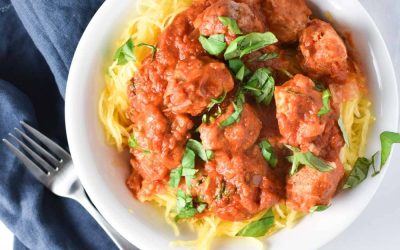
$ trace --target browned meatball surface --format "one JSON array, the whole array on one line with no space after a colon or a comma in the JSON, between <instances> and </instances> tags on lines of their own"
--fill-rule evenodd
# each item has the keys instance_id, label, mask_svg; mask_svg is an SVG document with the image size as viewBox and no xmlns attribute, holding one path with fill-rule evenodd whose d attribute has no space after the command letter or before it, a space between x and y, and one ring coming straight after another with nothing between
<instances>
[{"instance_id":1,"label":"browned meatball surface","mask_svg":"<svg viewBox=\"0 0 400 250\"><path fill-rule=\"evenodd\" d=\"M234 1L230 0L220 0L215 3L206 9L195 21L195 25L199 30L202 35L209 36L215 34L226 34L226 41L231 42L236 36L236 34L229 30L219 19L219 17L229 17L237 21L238 26L243 33L258 32L263 32L265 29L265 27L261 20L257 17L252 9L245 3L238 3Z\"/></svg>"},{"instance_id":2,"label":"browned meatball surface","mask_svg":"<svg viewBox=\"0 0 400 250\"><path fill-rule=\"evenodd\" d=\"M310 14L311 16L311 11L306 4L304 0L264 0L264 7L268 23L268 27L277 37L281 42L288 43L297 41L299 34L306 26L309 20Z\"/></svg>"},{"instance_id":3,"label":"browned meatball surface","mask_svg":"<svg viewBox=\"0 0 400 250\"><path fill-rule=\"evenodd\" d=\"M299 46L301 54L300 57L301 58L300 62L305 71L312 77L319 78L326 76L340 80L344 80L347 75L347 51L344 42L334 29L330 24L320 20L314 19L307 28L303 30L300 37Z\"/></svg>"}]
</instances>

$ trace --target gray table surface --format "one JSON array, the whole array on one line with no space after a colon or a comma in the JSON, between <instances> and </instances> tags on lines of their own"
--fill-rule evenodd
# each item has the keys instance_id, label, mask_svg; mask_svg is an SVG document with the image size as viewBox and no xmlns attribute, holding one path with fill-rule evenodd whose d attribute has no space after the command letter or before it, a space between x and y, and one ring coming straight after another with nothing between
<instances>
[{"instance_id":1,"label":"gray table surface","mask_svg":"<svg viewBox=\"0 0 400 250\"><path fill-rule=\"evenodd\" d=\"M395 165L388 169L381 186L369 205L350 227L345 230L344 232L322 248L320 250L396 250L400 249L400 162L397 166ZM400 0L359 0L369 13L377 25L385 41L390 53L396 73L397 83L400 84Z\"/></svg>"}]
</instances>

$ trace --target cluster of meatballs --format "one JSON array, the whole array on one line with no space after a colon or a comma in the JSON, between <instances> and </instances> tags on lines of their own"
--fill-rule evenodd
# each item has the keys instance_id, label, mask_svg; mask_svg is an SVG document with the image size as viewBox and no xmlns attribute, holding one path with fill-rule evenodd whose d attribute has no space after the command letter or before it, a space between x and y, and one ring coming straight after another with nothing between
<instances>
[{"instance_id":1,"label":"cluster of meatballs","mask_svg":"<svg viewBox=\"0 0 400 250\"><path fill-rule=\"evenodd\" d=\"M316 89L315 82L320 82L327 88L347 84L349 71L347 49L342 39L330 24L318 19L311 19L312 12L303 0L206 0L194 2L190 8L176 16L173 22L159 36L155 58L150 57L144 60L141 68L132 80L129 90L129 113L133 126L133 134L139 146L130 150L131 156L132 173L127 182L135 196L140 200L144 200L153 194L165 190L171 170L179 167L188 138L199 139L205 149L213 151L214 157L207 162L196 161L197 173L188 192L195 198L207 203L207 208L203 213L213 213L223 219L234 221L246 219L280 202L285 202L291 208L305 212L315 205L325 205L329 203L344 175L344 170L339 158L339 152L344 143L337 123L340 101L330 101L330 112L324 116L317 115L323 105L321 92ZM222 57L208 55L198 41L199 35L208 36L222 33L228 46L238 36L219 20L220 16L234 18L243 34L271 31L278 38L279 42L252 53L241 59L251 71L265 67L270 68L277 77L274 95L275 102L267 106L255 102L247 97L239 120L230 126L220 127L221 123L235 111L232 102L238 85ZM308 166L303 166L293 177L288 174L291 164L286 158L292 154L284 145L294 146L304 152L308 151L321 158L333 166L333 172L320 172ZM220 106L222 114L212 121L201 123L201 116L208 111L207 107L211 101L225 93L227 97ZM259 144L262 139L269 140L279 159L276 168L271 167L263 157ZM266 61L254 61L253 57L272 52L278 53L279 57ZM282 77L280 70L296 69L292 79ZM181 181L181 189L185 184Z\"/></svg>"}]
</instances>

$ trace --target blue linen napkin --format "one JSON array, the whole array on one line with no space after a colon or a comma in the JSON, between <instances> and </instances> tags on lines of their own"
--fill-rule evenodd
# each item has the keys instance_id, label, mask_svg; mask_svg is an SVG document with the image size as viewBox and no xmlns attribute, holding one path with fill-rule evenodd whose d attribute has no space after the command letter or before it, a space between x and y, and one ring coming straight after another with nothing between
<instances>
[{"instance_id":1,"label":"blue linen napkin","mask_svg":"<svg viewBox=\"0 0 400 250\"><path fill-rule=\"evenodd\" d=\"M103 0L0 0L0 138L6 138L8 133L13 131L13 127L20 127L19 121L24 120L36 127L65 148L67 147L64 122L64 97L68 72L72 57L80 37L86 26ZM0 220L15 234L14 249L116 249L115 246L89 214L77 203L71 200L55 196L35 180L9 150L0 141Z\"/></svg>"}]
</instances>

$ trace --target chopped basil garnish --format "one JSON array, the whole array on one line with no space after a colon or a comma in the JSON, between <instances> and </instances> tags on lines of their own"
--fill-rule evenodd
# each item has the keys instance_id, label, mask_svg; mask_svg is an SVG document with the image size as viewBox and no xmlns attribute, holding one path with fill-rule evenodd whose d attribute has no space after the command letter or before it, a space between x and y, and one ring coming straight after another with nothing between
<instances>
[{"instance_id":1,"label":"chopped basil garnish","mask_svg":"<svg viewBox=\"0 0 400 250\"><path fill-rule=\"evenodd\" d=\"M278 160L276 155L271 144L265 139L263 139L259 144L260 149L261 147L262 154L264 158L269 164L269 165L271 168L275 168L277 164Z\"/></svg>"},{"instance_id":2,"label":"chopped basil garnish","mask_svg":"<svg viewBox=\"0 0 400 250\"><path fill-rule=\"evenodd\" d=\"M213 154L214 153L210 150L206 150L200 142L193 139L189 139L186 145L187 148L189 148L198 156L204 161L206 162L212 158Z\"/></svg>"},{"instance_id":3,"label":"chopped basil garnish","mask_svg":"<svg viewBox=\"0 0 400 250\"><path fill-rule=\"evenodd\" d=\"M214 34L216 35L212 35L208 38L205 37L201 35L200 34L199 41L204 49L211 55L215 55L216 56L220 54L225 50L226 46L224 39L225 36L222 34Z\"/></svg>"},{"instance_id":4,"label":"chopped basil garnish","mask_svg":"<svg viewBox=\"0 0 400 250\"><path fill-rule=\"evenodd\" d=\"M212 98L210 103L207 107L209 112L215 105L219 105L220 104L225 100L227 93L225 90L224 93L220 96L217 98L213 99Z\"/></svg>"},{"instance_id":5,"label":"chopped basil garnish","mask_svg":"<svg viewBox=\"0 0 400 250\"><path fill-rule=\"evenodd\" d=\"M170 174L169 185L174 188L178 187L182 174L182 167L180 166L176 168L172 170L171 170Z\"/></svg>"},{"instance_id":6,"label":"chopped basil garnish","mask_svg":"<svg viewBox=\"0 0 400 250\"><path fill-rule=\"evenodd\" d=\"M268 231L274 224L275 223L273 214L272 209L269 209L259 220L252 222L239 231L236 235L236 236L249 237L260 237L265 235Z\"/></svg>"},{"instance_id":7,"label":"chopped basil garnish","mask_svg":"<svg viewBox=\"0 0 400 250\"><path fill-rule=\"evenodd\" d=\"M271 102L273 95L275 87L275 82L273 77L272 76L270 71L266 68L260 68L255 72L249 80L242 88L246 90L256 97L257 104L258 103L263 103L267 105Z\"/></svg>"},{"instance_id":8,"label":"chopped basil garnish","mask_svg":"<svg viewBox=\"0 0 400 250\"><path fill-rule=\"evenodd\" d=\"M344 139L346 145L349 146L350 146L350 144L349 137L344 124L343 121L342 117L339 117L338 121L338 125L342 133L342 135Z\"/></svg>"},{"instance_id":9,"label":"chopped basil garnish","mask_svg":"<svg viewBox=\"0 0 400 250\"><path fill-rule=\"evenodd\" d=\"M229 60L228 64L230 69L235 76L238 80L243 81L243 79L251 73L251 72L240 59L231 59L233 60Z\"/></svg>"},{"instance_id":10,"label":"chopped basil garnish","mask_svg":"<svg viewBox=\"0 0 400 250\"><path fill-rule=\"evenodd\" d=\"M135 47L140 47L142 46L150 48L152 51L152 56L154 59L155 55L156 51L157 51L157 47L153 45L145 43L140 43Z\"/></svg>"},{"instance_id":11,"label":"chopped basil garnish","mask_svg":"<svg viewBox=\"0 0 400 250\"><path fill-rule=\"evenodd\" d=\"M396 143L400 143L400 133L391 132L387 131L385 131L380 134L381 150L381 155L380 168L379 172L381 170L383 166L386 162L390 154L392 147L393 144Z\"/></svg>"},{"instance_id":12,"label":"chopped basil garnish","mask_svg":"<svg viewBox=\"0 0 400 250\"><path fill-rule=\"evenodd\" d=\"M315 207L310 208L309 212L311 213L324 211L325 210L329 208L331 206L329 205L316 205L318 206L313 206Z\"/></svg>"},{"instance_id":13,"label":"chopped basil garnish","mask_svg":"<svg viewBox=\"0 0 400 250\"><path fill-rule=\"evenodd\" d=\"M128 144L130 148L136 148L138 145L138 143L135 137L133 136L135 135L131 135L129 139L128 140Z\"/></svg>"},{"instance_id":14,"label":"chopped basil garnish","mask_svg":"<svg viewBox=\"0 0 400 250\"><path fill-rule=\"evenodd\" d=\"M321 172L328 172L333 170L334 168L326 162L323 160L317 157L310 152L302 152L297 148L287 145L285 146L290 149L293 153L293 156L288 157L288 160L292 162L292 167L289 175L293 175L297 172L300 165L305 165L313 168Z\"/></svg>"},{"instance_id":15,"label":"chopped basil garnish","mask_svg":"<svg viewBox=\"0 0 400 250\"><path fill-rule=\"evenodd\" d=\"M267 53L260 55L262 56L255 57L249 60L249 62L253 62L256 61L261 62L270 60L275 59L279 57L279 54L275 52L270 52L272 53Z\"/></svg>"},{"instance_id":16,"label":"chopped basil garnish","mask_svg":"<svg viewBox=\"0 0 400 250\"><path fill-rule=\"evenodd\" d=\"M198 204L197 209L194 205L192 196L190 194L186 194L185 192L181 190L177 190L177 199L176 206L177 214L175 218L176 222L177 221L181 219L185 219L194 217L196 214L200 213L205 210L207 204L203 203Z\"/></svg>"},{"instance_id":17,"label":"chopped basil garnish","mask_svg":"<svg viewBox=\"0 0 400 250\"><path fill-rule=\"evenodd\" d=\"M225 60L229 60L235 58L242 57L255 51L277 42L278 41L274 34L270 32L260 33L254 32L237 38L233 41L229 45L224 54Z\"/></svg>"},{"instance_id":18,"label":"chopped basil garnish","mask_svg":"<svg viewBox=\"0 0 400 250\"><path fill-rule=\"evenodd\" d=\"M133 41L130 37L120 48L119 47L115 53L114 58L117 62L117 65L123 65L129 62L130 61L136 61L136 57L134 53L134 48L135 46Z\"/></svg>"},{"instance_id":19,"label":"chopped basil garnish","mask_svg":"<svg viewBox=\"0 0 400 250\"><path fill-rule=\"evenodd\" d=\"M322 92L322 96L323 106L318 113L318 116L321 116L326 114L330 112L330 107L329 103L331 95L331 94L329 90L330 89L326 89Z\"/></svg>"},{"instance_id":20,"label":"chopped basil garnish","mask_svg":"<svg viewBox=\"0 0 400 250\"><path fill-rule=\"evenodd\" d=\"M364 157L361 157L357 159L355 164L350 173L343 187L343 189L352 188L358 185L363 181L365 180L368 175L368 172L370 167L373 162L368 159Z\"/></svg>"},{"instance_id":21,"label":"chopped basil garnish","mask_svg":"<svg viewBox=\"0 0 400 250\"><path fill-rule=\"evenodd\" d=\"M237 24L236 20L233 19L229 17L227 17L221 16L217 18L224 24L224 25L228 27L229 31L237 35L243 34L242 33L240 29Z\"/></svg>"},{"instance_id":22,"label":"chopped basil garnish","mask_svg":"<svg viewBox=\"0 0 400 250\"><path fill-rule=\"evenodd\" d=\"M189 139L186 145L185 151L181 161L181 165L170 172L170 176L169 183L171 187L175 188L179 185L181 177L185 177L187 187L191 187L191 182L198 170L195 169L195 156L198 155L203 161L207 161L212 158L214 154L211 150L205 150L200 142L192 139Z\"/></svg>"},{"instance_id":23,"label":"chopped basil garnish","mask_svg":"<svg viewBox=\"0 0 400 250\"><path fill-rule=\"evenodd\" d=\"M219 125L222 128L226 127L234 123L240 119L241 114L243 110L243 107L245 102L245 98L243 93L241 92L240 91L236 99L233 103L234 108L234 112L225 120Z\"/></svg>"}]
</instances>

